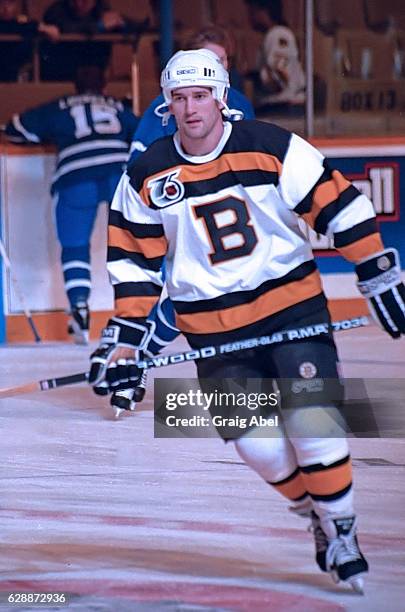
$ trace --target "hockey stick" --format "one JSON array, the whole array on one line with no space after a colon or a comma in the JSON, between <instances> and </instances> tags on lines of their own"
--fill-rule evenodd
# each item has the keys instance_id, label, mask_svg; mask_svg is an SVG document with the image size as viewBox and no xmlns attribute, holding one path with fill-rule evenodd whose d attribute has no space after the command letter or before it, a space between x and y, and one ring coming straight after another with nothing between
<instances>
[{"instance_id":1,"label":"hockey stick","mask_svg":"<svg viewBox=\"0 0 405 612\"><path fill-rule=\"evenodd\" d=\"M44 391L64 386L85 382L88 378L88 373L82 373L55 378L37 381L18 386L5 388L0 389L0 399L2 398L39 391Z\"/></svg>"},{"instance_id":2,"label":"hockey stick","mask_svg":"<svg viewBox=\"0 0 405 612\"><path fill-rule=\"evenodd\" d=\"M16 278L12 272L11 263L9 258L7 254L3 243L0 238L0 254L8 271L9 271L11 280L13 282L15 291L17 296L19 300L25 316L28 322L34 336L36 342L41 342L41 338L35 325L30 311L26 305L24 296L20 288Z\"/></svg>"},{"instance_id":3,"label":"hockey stick","mask_svg":"<svg viewBox=\"0 0 405 612\"><path fill-rule=\"evenodd\" d=\"M264 346L314 337L326 334L330 331L340 331L354 329L369 325L370 319L364 316L334 322L330 325L326 323L318 324L277 332L273 334L214 346L210 346L164 356L158 356L137 362L136 365L141 369L158 368L194 360L210 358L219 355ZM43 391L86 381L89 373L83 372L78 374L33 382L19 386L0 389L0 399L16 395L38 391Z\"/></svg>"}]
</instances>

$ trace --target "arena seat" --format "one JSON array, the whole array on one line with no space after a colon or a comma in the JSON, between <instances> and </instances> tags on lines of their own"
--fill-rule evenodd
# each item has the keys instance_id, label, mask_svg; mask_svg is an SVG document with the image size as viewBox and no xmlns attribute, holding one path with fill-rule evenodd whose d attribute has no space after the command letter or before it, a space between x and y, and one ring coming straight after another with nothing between
<instances>
[{"instance_id":1,"label":"arena seat","mask_svg":"<svg viewBox=\"0 0 405 612\"><path fill-rule=\"evenodd\" d=\"M283 0L283 15L286 22L288 26L292 29L294 33L297 37L304 34L305 28L305 0Z\"/></svg>"},{"instance_id":2,"label":"arena seat","mask_svg":"<svg viewBox=\"0 0 405 612\"><path fill-rule=\"evenodd\" d=\"M160 84L159 86L160 74L159 56L157 51L158 45L158 35L146 34L140 38L136 56L139 68L140 108L143 112L150 103L160 92Z\"/></svg>"},{"instance_id":3,"label":"arena seat","mask_svg":"<svg viewBox=\"0 0 405 612\"><path fill-rule=\"evenodd\" d=\"M403 0L364 0L366 22L368 27L376 31L385 32L391 27L398 29L405 29L405 13Z\"/></svg>"},{"instance_id":4,"label":"arena seat","mask_svg":"<svg viewBox=\"0 0 405 612\"><path fill-rule=\"evenodd\" d=\"M39 21L41 21L45 12L48 7L52 4L53 0L26 0L25 4L26 6L27 15L32 19Z\"/></svg>"},{"instance_id":5,"label":"arena seat","mask_svg":"<svg viewBox=\"0 0 405 612\"><path fill-rule=\"evenodd\" d=\"M142 21L148 18L152 27L155 21L155 16L150 0L138 0L131 2L127 0L110 0L110 8L136 21Z\"/></svg>"},{"instance_id":6,"label":"arena seat","mask_svg":"<svg viewBox=\"0 0 405 612\"><path fill-rule=\"evenodd\" d=\"M208 4L205 0L176 0L173 3L175 29L193 29L191 30L199 29L211 21L211 15Z\"/></svg>"},{"instance_id":7,"label":"arena seat","mask_svg":"<svg viewBox=\"0 0 405 612\"><path fill-rule=\"evenodd\" d=\"M332 0L315 0L314 9L315 23L320 30L327 35L333 35L339 28L360 30L366 28L363 0L339 0L339 2Z\"/></svg>"},{"instance_id":8,"label":"arena seat","mask_svg":"<svg viewBox=\"0 0 405 612\"><path fill-rule=\"evenodd\" d=\"M228 28L245 29L249 27L249 21L247 5L244 0L233 0L231 10L228 3L221 0L215 0L212 4L212 18L214 22Z\"/></svg>"}]
</instances>

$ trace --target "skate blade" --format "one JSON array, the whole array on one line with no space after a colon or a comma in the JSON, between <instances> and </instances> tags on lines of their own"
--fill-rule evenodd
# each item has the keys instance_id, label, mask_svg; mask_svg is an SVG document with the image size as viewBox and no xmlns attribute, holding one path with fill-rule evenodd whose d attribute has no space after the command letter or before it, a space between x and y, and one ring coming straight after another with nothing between
<instances>
[{"instance_id":1,"label":"skate blade","mask_svg":"<svg viewBox=\"0 0 405 612\"><path fill-rule=\"evenodd\" d=\"M89 338L87 330L86 332L82 332L80 335L76 334L74 334L74 342L76 345L87 346L89 343Z\"/></svg>"},{"instance_id":2,"label":"skate blade","mask_svg":"<svg viewBox=\"0 0 405 612\"><path fill-rule=\"evenodd\" d=\"M114 408L114 415L116 420L118 420L123 412L131 412L135 411L136 407L136 402L131 402L130 404L130 408L127 410L120 408L116 406Z\"/></svg>"},{"instance_id":3,"label":"skate blade","mask_svg":"<svg viewBox=\"0 0 405 612\"><path fill-rule=\"evenodd\" d=\"M89 341L89 330L84 330L78 325L76 321L71 320L69 324L71 331L70 332L73 336L74 343L78 345L88 345Z\"/></svg>"},{"instance_id":4,"label":"skate blade","mask_svg":"<svg viewBox=\"0 0 405 612\"><path fill-rule=\"evenodd\" d=\"M340 581L340 579L337 572L335 570L331 570L330 573L332 579L335 584L338 584Z\"/></svg>"},{"instance_id":5,"label":"skate blade","mask_svg":"<svg viewBox=\"0 0 405 612\"><path fill-rule=\"evenodd\" d=\"M364 581L362 577L358 575L357 575L347 580L347 582L352 588L355 593L362 595L364 595Z\"/></svg>"},{"instance_id":6,"label":"skate blade","mask_svg":"<svg viewBox=\"0 0 405 612\"><path fill-rule=\"evenodd\" d=\"M118 420L122 412L124 412L124 409L118 408L120 407L115 407L114 410L114 416L116 420Z\"/></svg>"},{"instance_id":7,"label":"skate blade","mask_svg":"<svg viewBox=\"0 0 405 612\"><path fill-rule=\"evenodd\" d=\"M343 580L344 584L348 584L353 590L356 593L360 595L364 595L364 580L362 576L364 574L357 574L344 581ZM335 584L338 584L340 581L337 571L331 570L330 574Z\"/></svg>"}]
</instances>

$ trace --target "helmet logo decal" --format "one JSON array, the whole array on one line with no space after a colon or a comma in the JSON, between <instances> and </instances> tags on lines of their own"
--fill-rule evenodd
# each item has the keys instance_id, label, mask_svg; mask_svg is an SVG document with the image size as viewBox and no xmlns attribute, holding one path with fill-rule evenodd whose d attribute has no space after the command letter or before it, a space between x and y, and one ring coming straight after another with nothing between
<instances>
[{"instance_id":1,"label":"helmet logo decal","mask_svg":"<svg viewBox=\"0 0 405 612\"><path fill-rule=\"evenodd\" d=\"M177 179L180 173L180 168L177 169L169 172L156 178L150 180L147 184L147 186L150 190L150 197L153 203L158 207L162 208L178 202L183 198L185 191L184 185Z\"/></svg>"},{"instance_id":2,"label":"helmet logo decal","mask_svg":"<svg viewBox=\"0 0 405 612\"><path fill-rule=\"evenodd\" d=\"M177 75L192 74L196 74L198 71L198 69L193 67L189 68L186 68L178 69L176 72Z\"/></svg>"}]
</instances>

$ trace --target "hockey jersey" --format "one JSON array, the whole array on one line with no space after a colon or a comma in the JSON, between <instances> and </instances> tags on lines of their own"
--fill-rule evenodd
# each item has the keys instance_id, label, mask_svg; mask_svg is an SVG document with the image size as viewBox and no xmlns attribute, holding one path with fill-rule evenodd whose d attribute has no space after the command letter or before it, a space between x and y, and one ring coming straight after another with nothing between
<instances>
[{"instance_id":1,"label":"hockey jersey","mask_svg":"<svg viewBox=\"0 0 405 612\"><path fill-rule=\"evenodd\" d=\"M57 164L52 185L52 191L57 191L65 185L84 180L96 179L108 172L120 172L124 167L128 157L129 146L138 123L138 118L118 100L108 96L87 94L66 96L29 110L20 115L14 115L6 128L6 133L10 141L18 143L54 143L58 149Z\"/></svg>"},{"instance_id":2,"label":"hockey jersey","mask_svg":"<svg viewBox=\"0 0 405 612\"><path fill-rule=\"evenodd\" d=\"M116 315L124 317L146 317L159 296L162 284L160 266L165 256L167 289L176 311L176 324L193 346L250 336L259 324L261 333L268 333L275 318L282 312L294 317L304 316L326 305L320 278L310 245L299 226L299 215L318 233L333 235L336 248L350 261L356 262L384 248L377 229L373 205L339 171L331 169L321 153L300 137L274 125L255 121L243 121L234 123L225 122L223 135L215 150L204 156L189 156L182 149L177 135L156 141L123 175L111 206L109 225L108 267L115 293Z\"/></svg>"}]
</instances>

